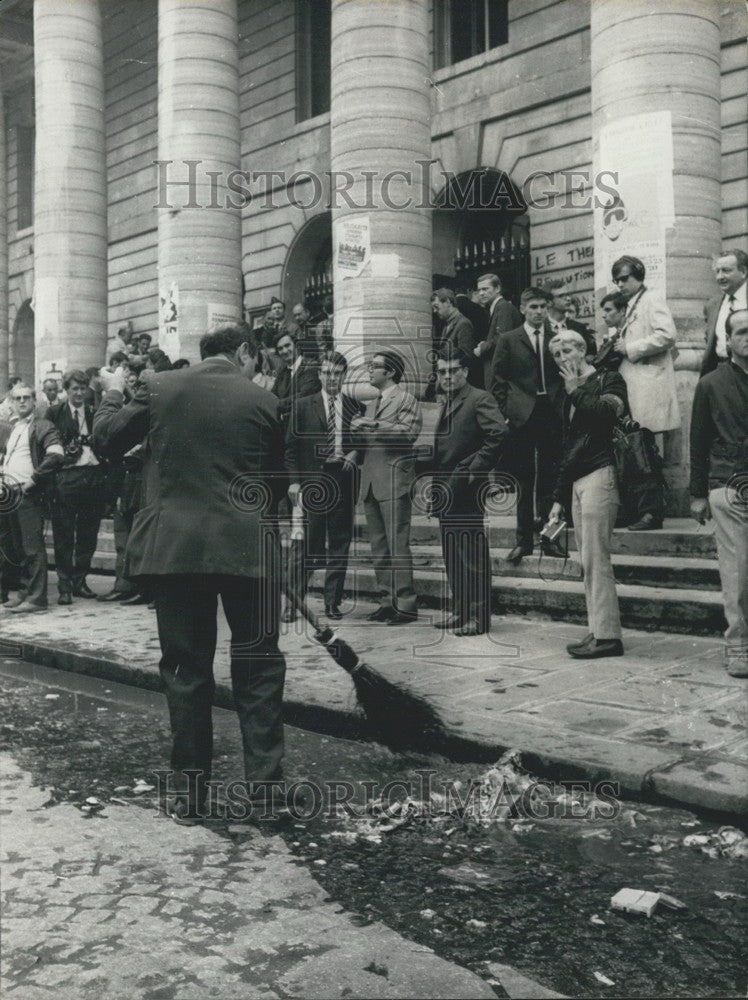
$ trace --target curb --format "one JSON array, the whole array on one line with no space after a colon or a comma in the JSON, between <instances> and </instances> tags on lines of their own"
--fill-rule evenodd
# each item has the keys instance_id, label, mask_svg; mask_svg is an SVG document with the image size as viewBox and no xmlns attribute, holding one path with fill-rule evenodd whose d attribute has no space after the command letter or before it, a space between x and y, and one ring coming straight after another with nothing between
<instances>
[{"instance_id":1,"label":"curb","mask_svg":"<svg viewBox=\"0 0 748 1000\"><path fill-rule=\"evenodd\" d=\"M517 724L510 733L510 725L503 723L502 740L491 741L460 733L455 725L445 719L446 738L413 748L419 752L438 753L459 762L492 763L508 749L518 749L527 770L539 777L562 781L615 782L622 796L678 807L697 810L732 819L748 819L748 769L717 754L678 754L665 748L649 747L647 766L641 761L627 761L623 744L593 759L590 751L595 747L580 745L578 755L561 752L553 746L554 738ZM11 638L2 643L10 649L0 655L17 656L40 665L154 691L162 691L159 674L120 661L83 653L73 647L57 646ZM375 737L362 713L288 698L284 703L284 721L288 724L332 736L353 739L371 739ZM233 698L230 686L217 679L213 705L233 711Z\"/></svg>"}]
</instances>

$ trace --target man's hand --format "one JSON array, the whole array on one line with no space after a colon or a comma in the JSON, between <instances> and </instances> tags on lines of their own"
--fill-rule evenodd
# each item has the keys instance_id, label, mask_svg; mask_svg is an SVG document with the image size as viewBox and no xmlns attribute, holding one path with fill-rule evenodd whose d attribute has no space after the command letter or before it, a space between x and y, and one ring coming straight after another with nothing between
<instances>
[{"instance_id":1,"label":"man's hand","mask_svg":"<svg viewBox=\"0 0 748 1000\"><path fill-rule=\"evenodd\" d=\"M566 392L570 395L584 382L584 378L580 375L578 366L573 361L569 360L564 362L559 365L559 371L563 378Z\"/></svg>"},{"instance_id":2,"label":"man's hand","mask_svg":"<svg viewBox=\"0 0 748 1000\"><path fill-rule=\"evenodd\" d=\"M563 508L561 504L557 502L555 502L552 507L549 514L548 521L550 523L557 523L562 520L563 514Z\"/></svg>"},{"instance_id":3,"label":"man's hand","mask_svg":"<svg viewBox=\"0 0 748 1000\"><path fill-rule=\"evenodd\" d=\"M105 391L113 390L118 391L124 394L125 382L125 370L120 366L112 374L103 367L100 373L100 378Z\"/></svg>"},{"instance_id":4,"label":"man's hand","mask_svg":"<svg viewBox=\"0 0 748 1000\"><path fill-rule=\"evenodd\" d=\"M480 358L487 348L487 341L483 340L478 343L473 352L475 356Z\"/></svg>"},{"instance_id":5,"label":"man's hand","mask_svg":"<svg viewBox=\"0 0 748 1000\"><path fill-rule=\"evenodd\" d=\"M297 505L299 501L301 490L301 484L297 483L292 483L288 489L288 493L289 499L292 505Z\"/></svg>"},{"instance_id":6,"label":"man's hand","mask_svg":"<svg viewBox=\"0 0 748 1000\"><path fill-rule=\"evenodd\" d=\"M691 498L690 511L692 518L702 525L706 523L706 520L711 519L711 513L709 507L709 503L707 498Z\"/></svg>"},{"instance_id":7,"label":"man's hand","mask_svg":"<svg viewBox=\"0 0 748 1000\"><path fill-rule=\"evenodd\" d=\"M348 472L352 472L356 470L355 452L350 452L342 457L342 462L343 468Z\"/></svg>"},{"instance_id":8,"label":"man's hand","mask_svg":"<svg viewBox=\"0 0 748 1000\"><path fill-rule=\"evenodd\" d=\"M378 422L370 417L364 416L358 416L351 419L351 426L352 430L373 430L377 428Z\"/></svg>"}]
</instances>

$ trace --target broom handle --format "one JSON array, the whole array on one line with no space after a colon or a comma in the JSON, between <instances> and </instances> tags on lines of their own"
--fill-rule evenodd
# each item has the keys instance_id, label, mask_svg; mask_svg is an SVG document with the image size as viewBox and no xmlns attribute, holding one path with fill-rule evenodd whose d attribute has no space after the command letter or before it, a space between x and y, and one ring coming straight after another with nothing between
<instances>
[{"instance_id":1,"label":"broom handle","mask_svg":"<svg viewBox=\"0 0 748 1000\"><path fill-rule=\"evenodd\" d=\"M293 592L291 586L290 573L288 573L284 590L285 595L290 604L298 609L303 617L312 628L318 633L324 633L327 627L322 625L318 617L309 607L305 599L299 595ZM295 515L298 511L298 521L301 522L300 493L292 504L292 524L297 519ZM291 543L291 560L293 557L293 540Z\"/></svg>"}]
</instances>

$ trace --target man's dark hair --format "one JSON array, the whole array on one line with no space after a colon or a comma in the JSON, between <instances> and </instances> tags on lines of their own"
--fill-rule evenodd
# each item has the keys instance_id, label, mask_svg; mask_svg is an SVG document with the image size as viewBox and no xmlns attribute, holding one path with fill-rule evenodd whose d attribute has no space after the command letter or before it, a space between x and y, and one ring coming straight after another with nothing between
<instances>
[{"instance_id":1,"label":"man's dark hair","mask_svg":"<svg viewBox=\"0 0 748 1000\"><path fill-rule=\"evenodd\" d=\"M57 389L57 380L51 376L44 379L42 383L42 390L47 383L52 383Z\"/></svg>"},{"instance_id":2,"label":"man's dark hair","mask_svg":"<svg viewBox=\"0 0 748 1000\"><path fill-rule=\"evenodd\" d=\"M87 387L90 382L89 374L81 369L68 369L63 376L63 387L67 390L73 382L76 382Z\"/></svg>"},{"instance_id":3,"label":"man's dark hair","mask_svg":"<svg viewBox=\"0 0 748 1000\"><path fill-rule=\"evenodd\" d=\"M740 316L747 317L748 315L748 310L744 309L738 309L728 314L725 320L725 330L727 335L731 336L733 332L733 327L736 317Z\"/></svg>"},{"instance_id":4,"label":"man's dark hair","mask_svg":"<svg viewBox=\"0 0 748 1000\"><path fill-rule=\"evenodd\" d=\"M172 370L177 370L185 368L190 367L190 363L188 359L180 358L175 361L172 365Z\"/></svg>"},{"instance_id":5,"label":"man's dark hair","mask_svg":"<svg viewBox=\"0 0 748 1000\"><path fill-rule=\"evenodd\" d=\"M110 356L109 361L110 366L113 365L118 365L124 362L126 363L128 360L128 356L123 352L115 352Z\"/></svg>"},{"instance_id":6,"label":"man's dark hair","mask_svg":"<svg viewBox=\"0 0 748 1000\"><path fill-rule=\"evenodd\" d=\"M257 356L258 346L257 336L247 324L243 322L215 324L201 339L199 345L201 359L223 355L235 355L242 343L246 343L251 356Z\"/></svg>"},{"instance_id":7,"label":"man's dark hair","mask_svg":"<svg viewBox=\"0 0 748 1000\"><path fill-rule=\"evenodd\" d=\"M605 295L600 302L600 306L602 307L608 303L611 302L617 311L621 311L627 309L627 301L623 295L619 292L612 292Z\"/></svg>"},{"instance_id":8,"label":"man's dark hair","mask_svg":"<svg viewBox=\"0 0 748 1000\"><path fill-rule=\"evenodd\" d=\"M381 358L387 371L391 372L392 379L396 384L400 383L404 376L405 370L404 362L401 356L397 353L393 351L377 351L374 356Z\"/></svg>"},{"instance_id":9,"label":"man's dark hair","mask_svg":"<svg viewBox=\"0 0 748 1000\"><path fill-rule=\"evenodd\" d=\"M332 350L323 360L327 361L332 366L336 368L341 368L347 372L348 364L347 358L341 353Z\"/></svg>"},{"instance_id":10,"label":"man's dark hair","mask_svg":"<svg viewBox=\"0 0 748 1000\"><path fill-rule=\"evenodd\" d=\"M537 286L530 286L522 291L521 296L521 306L532 300L543 300L547 303L551 300L552 296L544 289Z\"/></svg>"},{"instance_id":11,"label":"man's dark hair","mask_svg":"<svg viewBox=\"0 0 748 1000\"><path fill-rule=\"evenodd\" d=\"M153 340L150 334L143 332L133 336L135 340L139 341L143 339L148 339L149 343Z\"/></svg>"},{"instance_id":12,"label":"man's dark hair","mask_svg":"<svg viewBox=\"0 0 748 1000\"><path fill-rule=\"evenodd\" d=\"M10 392L17 383L22 382L22 378L19 376L14 376L9 379L7 388Z\"/></svg>"},{"instance_id":13,"label":"man's dark hair","mask_svg":"<svg viewBox=\"0 0 748 1000\"><path fill-rule=\"evenodd\" d=\"M643 281L646 273L646 268L642 261L638 258L629 255L625 255L614 261L611 271L613 279L617 278L623 268L627 267L634 278L638 281Z\"/></svg>"},{"instance_id":14,"label":"man's dark hair","mask_svg":"<svg viewBox=\"0 0 748 1000\"><path fill-rule=\"evenodd\" d=\"M462 348L456 347L449 342L438 354L438 360L446 362L451 362L458 361L461 367L469 370L471 362L469 356Z\"/></svg>"},{"instance_id":15,"label":"man's dark hair","mask_svg":"<svg viewBox=\"0 0 748 1000\"><path fill-rule=\"evenodd\" d=\"M735 258L738 269L748 274L748 254L744 251L740 249L727 249L715 255L715 259L732 256Z\"/></svg>"},{"instance_id":16,"label":"man's dark hair","mask_svg":"<svg viewBox=\"0 0 748 1000\"><path fill-rule=\"evenodd\" d=\"M273 346L277 349L278 344L283 338L288 337L290 338L294 345L296 345L296 337L294 333L287 329L285 329L278 332L273 338Z\"/></svg>"},{"instance_id":17,"label":"man's dark hair","mask_svg":"<svg viewBox=\"0 0 748 1000\"><path fill-rule=\"evenodd\" d=\"M435 298L442 302L446 302L447 301L454 305L456 300L455 293L450 289L444 287L435 290L432 294L432 299Z\"/></svg>"}]
</instances>

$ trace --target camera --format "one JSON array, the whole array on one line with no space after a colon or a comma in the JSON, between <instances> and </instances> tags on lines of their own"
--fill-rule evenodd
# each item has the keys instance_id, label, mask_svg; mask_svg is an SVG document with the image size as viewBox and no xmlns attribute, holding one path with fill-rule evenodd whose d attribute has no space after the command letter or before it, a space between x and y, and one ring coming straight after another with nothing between
<instances>
[{"instance_id":1,"label":"camera","mask_svg":"<svg viewBox=\"0 0 748 1000\"><path fill-rule=\"evenodd\" d=\"M567 527L567 522L563 520L553 522L548 522L543 528L540 533L540 538L550 541L555 541L564 532Z\"/></svg>"}]
</instances>

